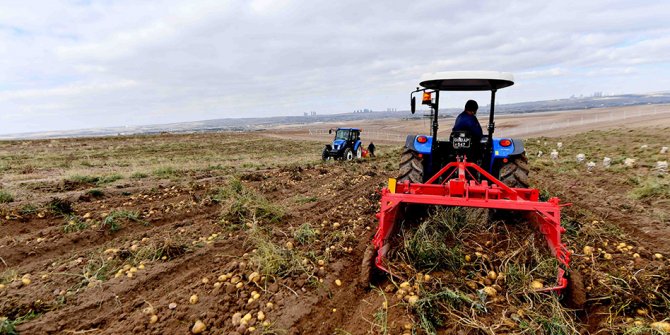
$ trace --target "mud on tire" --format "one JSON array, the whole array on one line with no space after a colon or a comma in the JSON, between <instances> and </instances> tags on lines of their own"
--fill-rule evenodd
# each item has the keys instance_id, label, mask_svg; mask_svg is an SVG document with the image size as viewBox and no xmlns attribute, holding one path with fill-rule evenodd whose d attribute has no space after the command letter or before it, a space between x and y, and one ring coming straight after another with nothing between
<instances>
[{"instance_id":1,"label":"mud on tire","mask_svg":"<svg viewBox=\"0 0 670 335\"><path fill-rule=\"evenodd\" d=\"M511 160L502 166L500 170L500 180L506 185L512 187L528 188L529 184L529 167L527 158L524 153L519 156Z\"/></svg>"},{"instance_id":2,"label":"mud on tire","mask_svg":"<svg viewBox=\"0 0 670 335\"><path fill-rule=\"evenodd\" d=\"M423 165L422 158L418 157L418 153L408 148L404 148L400 161L399 177L397 178L399 182L407 181L408 180L412 183L423 183Z\"/></svg>"}]
</instances>

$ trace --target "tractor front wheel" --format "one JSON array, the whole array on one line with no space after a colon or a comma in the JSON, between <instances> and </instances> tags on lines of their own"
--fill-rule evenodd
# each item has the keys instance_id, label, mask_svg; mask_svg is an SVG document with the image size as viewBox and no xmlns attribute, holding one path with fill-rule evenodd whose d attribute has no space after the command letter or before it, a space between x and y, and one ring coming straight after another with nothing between
<instances>
[{"instance_id":1,"label":"tractor front wheel","mask_svg":"<svg viewBox=\"0 0 670 335\"><path fill-rule=\"evenodd\" d=\"M398 182L410 181L412 183L423 183L423 172L424 174L423 164L422 160L417 152L408 148L404 148L400 161L400 174L398 178Z\"/></svg>"},{"instance_id":2,"label":"tractor front wheel","mask_svg":"<svg viewBox=\"0 0 670 335\"><path fill-rule=\"evenodd\" d=\"M344 151L343 155L343 159L348 160L346 161L350 161L353 159L354 155L354 154L351 148L346 148Z\"/></svg>"},{"instance_id":3,"label":"tractor front wheel","mask_svg":"<svg viewBox=\"0 0 670 335\"><path fill-rule=\"evenodd\" d=\"M329 160L331 158L329 154L329 152L327 148L324 148L323 152L322 153L322 160L325 161Z\"/></svg>"},{"instance_id":4,"label":"tractor front wheel","mask_svg":"<svg viewBox=\"0 0 670 335\"><path fill-rule=\"evenodd\" d=\"M509 187L528 188L529 186L529 170L528 161L524 153L516 157L511 159L501 167L500 172L500 176L499 180Z\"/></svg>"}]
</instances>

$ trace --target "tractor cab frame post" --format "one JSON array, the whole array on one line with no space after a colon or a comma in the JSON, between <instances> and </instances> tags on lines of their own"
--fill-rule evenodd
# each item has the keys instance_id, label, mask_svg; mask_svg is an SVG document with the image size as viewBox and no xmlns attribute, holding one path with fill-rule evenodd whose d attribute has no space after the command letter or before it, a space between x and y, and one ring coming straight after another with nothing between
<instances>
[{"instance_id":1,"label":"tractor cab frame post","mask_svg":"<svg viewBox=\"0 0 670 335\"><path fill-rule=\"evenodd\" d=\"M440 91L436 89L435 94L435 101L433 105L432 104L433 109L434 115L433 114L432 131L431 135L435 140L437 137L439 127L438 120L439 101L440 97L439 95ZM436 148L436 145L437 141L432 141L432 146L431 150L434 152Z\"/></svg>"},{"instance_id":2,"label":"tractor cab frame post","mask_svg":"<svg viewBox=\"0 0 670 335\"><path fill-rule=\"evenodd\" d=\"M486 166L491 166L492 162L491 159L493 152L493 136L495 128L494 116L495 110L495 100L497 89L493 88L491 90L490 111L489 116L489 120L487 128L488 133L487 146L489 152L485 155L486 159Z\"/></svg>"}]
</instances>

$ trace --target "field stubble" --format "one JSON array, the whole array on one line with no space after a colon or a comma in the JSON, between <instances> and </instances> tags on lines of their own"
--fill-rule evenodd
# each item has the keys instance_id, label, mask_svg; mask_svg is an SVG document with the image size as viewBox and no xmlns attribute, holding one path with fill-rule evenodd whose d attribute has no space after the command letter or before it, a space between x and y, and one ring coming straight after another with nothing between
<instances>
[{"instance_id":1,"label":"field stubble","mask_svg":"<svg viewBox=\"0 0 670 335\"><path fill-rule=\"evenodd\" d=\"M0 332L30 334L97 331L101 333L182 333L347 334L457 333L462 334L547 334L598 333L657 334L670 316L670 279L668 275L670 201L666 190L668 176L655 173L653 164L668 157L658 152L668 128L640 133L626 130L591 132L565 138L540 138L527 141L533 185L574 205L564 209L565 238L574 254L572 265L584 277L588 300L584 310L569 309L556 296L536 293L529 286L535 281L551 285L555 265L544 249L543 239L519 221L489 223L476 211L433 209L430 215L406 224L405 234L398 237L405 246L394 257L406 280L385 280L367 291L356 285L360 259L374 232L379 188L397 172L397 148L381 146L379 157L361 162L318 162L321 143L271 140L255 134L216 134L166 135L47 141L2 142L0 212ZM596 162L611 156L612 167L590 169L574 159L579 152ZM549 154L562 141L558 160L551 160ZM637 158L635 167L623 167L625 158Z\"/></svg>"}]
</instances>

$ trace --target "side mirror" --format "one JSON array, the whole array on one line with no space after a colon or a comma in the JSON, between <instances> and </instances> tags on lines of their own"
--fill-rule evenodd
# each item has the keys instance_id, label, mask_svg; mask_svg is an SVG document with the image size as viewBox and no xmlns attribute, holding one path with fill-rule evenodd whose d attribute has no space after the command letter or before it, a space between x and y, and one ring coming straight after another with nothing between
<instances>
[{"instance_id":1,"label":"side mirror","mask_svg":"<svg viewBox=\"0 0 670 335\"><path fill-rule=\"evenodd\" d=\"M414 96L412 96L411 99L411 113L414 114L415 114L416 108L416 100Z\"/></svg>"},{"instance_id":2,"label":"side mirror","mask_svg":"<svg viewBox=\"0 0 670 335\"><path fill-rule=\"evenodd\" d=\"M332 131L334 130L330 129L329 128L329 132L327 133L332 134Z\"/></svg>"}]
</instances>

